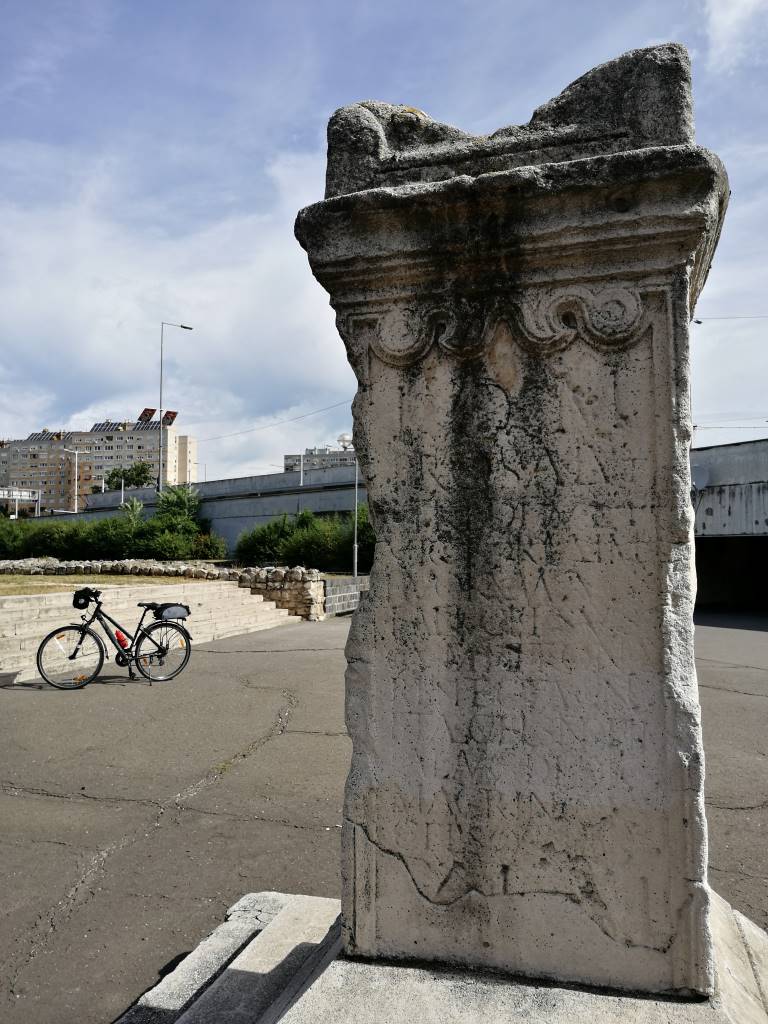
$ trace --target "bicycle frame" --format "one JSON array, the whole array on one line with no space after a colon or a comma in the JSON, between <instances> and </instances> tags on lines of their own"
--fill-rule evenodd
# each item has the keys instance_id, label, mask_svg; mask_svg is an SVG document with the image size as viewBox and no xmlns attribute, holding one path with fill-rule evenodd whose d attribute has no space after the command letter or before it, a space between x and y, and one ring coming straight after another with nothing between
<instances>
[{"instance_id":1,"label":"bicycle frame","mask_svg":"<svg viewBox=\"0 0 768 1024\"><path fill-rule=\"evenodd\" d=\"M155 641L152 636L143 625L145 619L150 609L145 607L133 634L115 619L103 610L101 601L96 599L94 609L90 617L84 614L81 618L86 627L91 627L95 621L99 623L118 654L122 655L127 665L136 661L135 648L139 638L145 637L160 653L164 652L162 646ZM119 643L110 625L121 631L130 641L129 646L124 648ZM71 657L75 657L82 641L82 637Z\"/></svg>"}]
</instances>

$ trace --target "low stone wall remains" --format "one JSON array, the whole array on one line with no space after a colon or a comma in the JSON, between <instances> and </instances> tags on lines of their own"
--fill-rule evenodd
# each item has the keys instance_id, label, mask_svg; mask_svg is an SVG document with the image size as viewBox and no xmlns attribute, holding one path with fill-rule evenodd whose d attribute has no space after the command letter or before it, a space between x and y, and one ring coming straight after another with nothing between
<instances>
[{"instance_id":1,"label":"low stone wall remains","mask_svg":"<svg viewBox=\"0 0 768 1024\"><path fill-rule=\"evenodd\" d=\"M328 616L354 611L359 602L360 593L368 590L368 577L326 577L317 570L301 567L268 567L220 568L209 563L165 562L143 559L76 561L60 561L54 558L0 559L0 574L62 575L106 574L180 577L234 582L269 601L274 601L277 607L311 621L318 621Z\"/></svg>"},{"instance_id":2,"label":"low stone wall remains","mask_svg":"<svg viewBox=\"0 0 768 1024\"><path fill-rule=\"evenodd\" d=\"M310 621L318 621L326 616L325 597L325 582L318 570L309 570L302 567L288 568L270 568L255 569L250 577L252 593L261 594L265 600L274 601L279 608L283 608ZM241 586L247 585L241 581Z\"/></svg>"},{"instance_id":3,"label":"low stone wall remains","mask_svg":"<svg viewBox=\"0 0 768 1024\"><path fill-rule=\"evenodd\" d=\"M0 574L43 575L73 575L96 574L166 576L231 581L238 581L243 570L223 568L205 562L161 562L149 559L62 561L55 558L0 559Z\"/></svg>"},{"instance_id":4,"label":"low stone wall remains","mask_svg":"<svg viewBox=\"0 0 768 1024\"><path fill-rule=\"evenodd\" d=\"M361 593L369 591L369 576L359 576L357 577L333 577L325 579L325 615L332 615L342 614L353 611L358 607Z\"/></svg>"}]
</instances>

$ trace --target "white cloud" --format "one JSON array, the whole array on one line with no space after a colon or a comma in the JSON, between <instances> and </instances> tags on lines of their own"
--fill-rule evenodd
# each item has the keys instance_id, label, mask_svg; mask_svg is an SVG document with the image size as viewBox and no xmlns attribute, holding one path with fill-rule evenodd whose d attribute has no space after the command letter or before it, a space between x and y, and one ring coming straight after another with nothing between
<instances>
[{"instance_id":1,"label":"white cloud","mask_svg":"<svg viewBox=\"0 0 768 1024\"><path fill-rule=\"evenodd\" d=\"M27 386L5 388L0 430L19 436L45 425L82 426L104 416L135 416L145 405L156 406L160 320L191 322L194 334L166 329L165 406L180 410L179 430L201 437L235 432L269 420L287 418L352 397L354 384L325 294L313 279L304 254L293 237L293 221L298 207L321 197L324 159L321 154L278 155L265 171L274 192L268 212L222 219L173 237L139 223L116 222L110 197L122 190L117 160L105 159L92 165L76 196L67 195L45 205L6 204L0 208L0 305L3 309L1 371ZM259 466L280 461L284 450L324 441L349 426L349 411L344 410L270 431L201 446L209 477L263 471ZM56 159L55 149L37 153L41 162ZM32 174L46 174L45 167L31 168Z\"/></svg>"},{"instance_id":2,"label":"white cloud","mask_svg":"<svg viewBox=\"0 0 768 1024\"><path fill-rule=\"evenodd\" d=\"M54 88L63 64L77 52L89 49L105 40L112 20L111 4L102 0L58 0L57 3L27 7L22 18L18 12L4 12L5 30L16 33L13 58L7 62L0 77L0 100L35 90L49 91Z\"/></svg>"},{"instance_id":3,"label":"white cloud","mask_svg":"<svg viewBox=\"0 0 768 1024\"><path fill-rule=\"evenodd\" d=\"M708 65L712 71L729 72L744 62L764 58L768 10L768 0L704 0L704 10L706 22L705 27L709 45Z\"/></svg>"}]
</instances>

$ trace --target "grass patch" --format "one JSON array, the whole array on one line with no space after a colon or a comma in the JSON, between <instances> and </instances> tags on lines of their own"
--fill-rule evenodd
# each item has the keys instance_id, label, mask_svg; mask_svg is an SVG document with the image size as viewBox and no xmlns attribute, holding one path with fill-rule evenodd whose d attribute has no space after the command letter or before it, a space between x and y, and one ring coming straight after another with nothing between
<instances>
[{"instance_id":1,"label":"grass patch","mask_svg":"<svg viewBox=\"0 0 768 1024\"><path fill-rule=\"evenodd\" d=\"M117 574L28 575L22 574L0 575L0 596L29 595L66 592L89 586L97 588L108 585L124 586L149 585L163 585L167 587L179 584L212 582L207 580L184 577L128 575Z\"/></svg>"}]
</instances>

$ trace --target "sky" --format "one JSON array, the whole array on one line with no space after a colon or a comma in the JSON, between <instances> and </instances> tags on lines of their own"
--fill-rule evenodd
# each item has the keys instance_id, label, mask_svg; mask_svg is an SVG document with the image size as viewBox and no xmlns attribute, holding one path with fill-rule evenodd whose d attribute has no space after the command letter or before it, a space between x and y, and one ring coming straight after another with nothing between
<instances>
[{"instance_id":1,"label":"sky","mask_svg":"<svg viewBox=\"0 0 768 1024\"><path fill-rule=\"evenodd\" d=\"M164 407L179 410L178 430L199 438L199 480L271 472L282 465L282 454L332 442L351 427L349 404L356 388L326 299L292 234L295 213L324 194L325 125L334 108L366 98L408 104L467 131L481 133L528 121L534 109L591 67L631 49L668 41L684 42L692 56L698 142L722 156L733 192L718 252L692 328L694 420L697 446L768 435L768 200L764 170L768 162L768 0L442 0L367 2L360 0L0 0L0 437L23 437L36 428L83 428L100 419L133 419L145 406L157 406L160 321L190 323L194 332L165 329Z\"/></svg>"}]
</instances>

